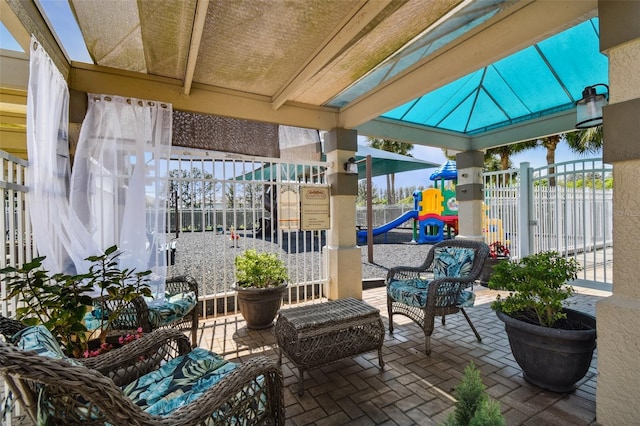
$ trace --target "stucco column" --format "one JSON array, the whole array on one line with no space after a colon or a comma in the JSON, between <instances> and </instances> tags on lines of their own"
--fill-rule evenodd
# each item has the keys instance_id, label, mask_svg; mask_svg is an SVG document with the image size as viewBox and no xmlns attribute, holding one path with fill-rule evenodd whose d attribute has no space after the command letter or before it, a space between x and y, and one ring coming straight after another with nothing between
<instances>
[{"instance_id":1,"label":"stucco column","mask_svg":"<svg viewBox=\"0 0 640 426\"><path fill-rule=\"evenodd\" d=\"M458 178L456 188L456 199L458 203L458 236L455 238L460 238L483 241L482 226L482 221L483 185L482 172L484 164L484 154L479 151L466 151L456 155L456 165L458 173Z\"/></svg>"},{"instance_id":2,"label":"stucco column","mask_svg":"<svg viewBox=\"0 0 640 426\"><path fill-rule=\"evenodd\" d=\"M328 288L327 295L330 300L352 297L362 300L362 279L361 250L356 244L356 201L358 181L358 175L347 175L344 169L344 164L349 158L354 156L357 149L357 130L335 129L325 135L324 143L327 160L332 166L328 173L327 180L330 185L331 192L330 215L330 229L327 233L327 245L325 249L325 257L328 267Z\"/></svg>"},{"instance_id":3,"label":"stucco column","mask_svg":"<svg viewBox=\"0 0 640 426\"><path fill-rule=\"evenodd\" d=\"M614 250L613 271L614 283L612 296L598 302L596 306L598 345L598 369L596 403L597 423L604 425L621 425L640 424L640 412L638 408L640 389L640 293L639 266L640 252L637 245L640 240L640 25L640 1L604 1L598 1L600 22L600 48L609 58L610 97L608 106L603 109L604 149L604 161L613 164L614 189L613 204L613 230Z\"/></svg>"}]
</instances>

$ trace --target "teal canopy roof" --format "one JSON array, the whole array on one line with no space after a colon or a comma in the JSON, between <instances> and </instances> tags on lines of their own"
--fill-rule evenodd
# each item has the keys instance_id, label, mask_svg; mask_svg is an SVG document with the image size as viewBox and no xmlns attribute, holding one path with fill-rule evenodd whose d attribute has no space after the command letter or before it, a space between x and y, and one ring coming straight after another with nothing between
<instances>
[{"instance_id":1,"label":"teal canopy roof","mask_svg":"<svg viewBox=\"0 0 640 426\"><path fill-rule=\"evenodd\" d=\"M516 53L385 113L380 117L471 135L550 114L574 108L586 86L601 83L608 84L608 58L599 52L599 39L598 18L593 18Z\"/></svg>"}]
</instances>

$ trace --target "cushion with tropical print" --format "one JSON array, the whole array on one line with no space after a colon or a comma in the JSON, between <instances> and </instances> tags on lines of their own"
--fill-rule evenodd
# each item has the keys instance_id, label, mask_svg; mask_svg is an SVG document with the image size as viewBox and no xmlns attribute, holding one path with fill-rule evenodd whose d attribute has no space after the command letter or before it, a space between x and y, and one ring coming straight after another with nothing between
<instances>
[{"instance_id":1,"label":"cushion with tropical print","mask_svg":"<svg viewBox=\"0 0 640 426\"><path fill-rule=\"evenodd\" d=\"M16 342L16 346L22 350L29 351L34 351L39 355L55 359L62 359L76 365L80 365L77 361L65 355L57 340L45 326L41 325L27 327L21 330L12 337L12 340Z\"/></svg>"},{"instance_id":2,"label":"cushion with tropical print","mask_svg":"<svg viewBox=\"0 0 640 426\"><path fill-rule=\"evenodd\" d=\"M153 328L171 324L174 322L183 318L194 308L197 302L195 293L192 291L179 293L166 297L164 303L149 308L149 318Z\"/></svg>"},{"instance_id":3,"label":"cushion with tropical print","mask_svg":"<svg viewBox=\"0 0 640 426\"><path fill-rule=\"evenodd\" d=\"M434 278L455 277L465 277L469 275L473 267L475 256L475 252L472 248L450 247L439 247L435 249L433 264L433 268Z\"/></svg>"},{"instance_id":4,"label":"cushion with tropical print","mask_svg":"<svg viewBox=\"0 0 640 426\"><path fill-rule=\"evenodd\" d=\"M388 284L387 289L388 294L394 300L412 306L422 308L426 306L428 295L428 288L432 281L420 279L408 279L406 280L393 280ZM475 294L471 291L465 290L461 290L455 301L455 305L461 307L473 307L475 300ZM437 298L436 306L447 306L451 305L450 301L447 296L440 296L440 299Z\"/></svg>"},{"instance_id":5,"label":"cushion with tropical print","mask_svg":"<svg viewBox=\"0 0 640 426\"><path fill-rule=\"evenodd\" d=\"M200 348L194 348L190 353L172 360L157 370L143 376L131 383L123 387L123 393L144 410L151 414L162 416L168 415L177 409L196 400L238 365L227 361L216 354Z\"/></svg>"}]
</instances>

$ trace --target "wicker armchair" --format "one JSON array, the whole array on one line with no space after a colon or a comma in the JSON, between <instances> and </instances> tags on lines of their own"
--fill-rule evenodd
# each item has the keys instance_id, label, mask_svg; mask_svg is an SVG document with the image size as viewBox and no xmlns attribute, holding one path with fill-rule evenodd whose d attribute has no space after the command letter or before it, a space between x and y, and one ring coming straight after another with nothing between
<instances>
[{"instance_id":1,"label":"wicker armchair","mask_svg":"<svg viewBox=\"0 0 640 426\"><path fill-rule=\"evenodd\" d=\"M58 359L40 355L36 352L22 350L10 343L0 342L0 373L6 381L14 399L20 402L35 423L44 419L47 424L119 425L130 424L142 425L257 424L284 424L283 380L281 371L275 362L263 357L256 357L242 364L224 363L228 368L211 373L217 381L209 386L200 386L198 397L173 406L170 413L151 414L149 408L143 410L150 397L140 392L130 391L156 374L165 379L164 373L158 370L193 357L196 352L215 355L198 348L192 350L188 338L181 332L172 328L155 331L122 347L94 358L80 360ZM187 384L182 376L175 387L163 389L164 381L156 382L146 391L163 400L168 396L157 395L158 389L164 390L169 397L193 391L200 382L210 380L210 376L201 376ZM180 372L199 372L198 366L185 366Z\"/></svg>"},{"instance_id":2,"label":"wicker armchair","mask_svg":"<svg viewBox=\"0 0 640 426\"><path fill-rule=\"evenodd\" d=\"M198 311L198 283L194 278L187 276L178 276L166 279L166 293L170 295L184 294L192 291L195 295L195 307L184 316L179 316L158 326L152 319L149 307L143 297L139 297L130 302L114 301L96 299L96 305L101 305L108 310L116 311L117 310L121 312L118 318L111 322L109 329L109 334L114 334L123 335L131 332L141 327L144 333L148 333L155 329L171 327L181 330L190 330L192 346L197 347Z\"/></svg>"},{"instance_id":3,"label":"wicker armchair","mask_svg":"<svg viewBox=\"0 0 640 426\"><path fill-rule=\"evenodd\" d=\"M444 326L446 315L462 312L479 342L481 338L463 307L472 306L475 296L467 288L471 287L479 276L489 252L488 246L481 242L455 239L438 243L431 248L424 263L418 267L404 266L391 268L388 272L386 280L387 292L387 303L389 318L389 332L393 334L393 315L403 315L411 319L423 329L425 336L425 353L431 355L431 335L434 329L434 318L441 315Z\"/></svg>"}]
</instances>

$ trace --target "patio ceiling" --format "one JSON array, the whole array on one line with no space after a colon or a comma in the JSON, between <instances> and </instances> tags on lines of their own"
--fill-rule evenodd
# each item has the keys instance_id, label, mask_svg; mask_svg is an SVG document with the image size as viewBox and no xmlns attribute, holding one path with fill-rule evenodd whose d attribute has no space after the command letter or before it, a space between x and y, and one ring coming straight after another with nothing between
<instances>
[{"instance_id":1,"label":"patio ceiling","mask_svg":"<svg viewBox=\"0 0 640 426\"><path fill-rule=\"evenodd\" d=\"M69 0L94 64L71 62L38 5L18 0L2 0L2 21L27 52L31 33L36 34L68 79L71 90L162 100L180 110L325 130L339 127L359 129L359 134L457 150L480 149L571 130L576 119L573 104L587 84L607 83L606 58L598 52L597 1L485 0L321 0L276 1L179 0L162 2L127 0L112 2ZM26 87L26 72L5 73L5 66L20 62L3 51L2 87Z\"/></svg>"}]
</instances>

